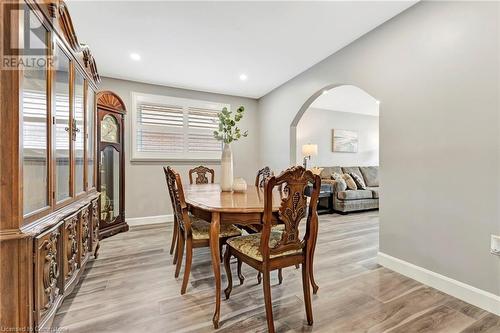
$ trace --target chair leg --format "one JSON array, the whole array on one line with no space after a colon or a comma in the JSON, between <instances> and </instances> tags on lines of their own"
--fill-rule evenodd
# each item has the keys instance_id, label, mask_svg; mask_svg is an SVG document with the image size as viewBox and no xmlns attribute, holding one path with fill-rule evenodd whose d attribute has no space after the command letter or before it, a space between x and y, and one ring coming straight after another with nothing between
<instances>
[{"instance_id":1,"label":"chair leg","mask_svg":"<svg viewBox=\"0 0 500 333\"><path fill-rule=\"evenodd\" d=\"M175 274L176 279L179 275L181 267L182 260L184 249L184 240L185 236L183 230L179 229L178 235L177 250L177 254L178 254L177 258Z\"/></svg>"},{"instance_id":2,"label":"chair leg","mask_svg":"<svg viewBox=\"0 0 500 333\"><path fill-rule=\"evenodd\" d=\"M300 268L300 265L299 264L295 264L295 268L298 269Z\"/></svg>"},{"instance_id":3,"label":"chair leg","mask_svg":"<svg viewBox=\"0 0 500 333\"><path fill-rule=\"evenodd\" d=\"M179 237L180 232L178 230L177 240L176 238L175 252L173 256L173 260L172 264L175 265L177 264L178 254L179 245L179 241L180 235Z\"/></svg>"},{"instance_id":4,"label":"chair leg","mask_svg":"<svg viewBox=\"0 0 500 333\"><path fill-rule=\"evenodd\" d=\"M172 255L176 246L177 237L178 231L177 221L175 217L174 219L174 223L173 227L172 238L170 250L170 254ZM174 259L175 261L175 258Z\"/></svg>"},{"instance_id":5,"label":"chair leg","mask_svg":"<svg viewBox=\"0 0 500 333\"><path fill-rule=\"evenodd\" d=\"M313 319L311 299L309 273L310 273L309 268L310 263L309 261L307 257L302 265L302 277L303 287L304 299L306 314L308 325L313 325Z\"/></svg>"},{"instance_id":6,"label":"chair leg","mask_svg":"<svg viewBox=\"0 0 500 333\"><path fill-rule=\"evenodd\" d=\"M219 240L219 244L220 260L221 264L223 261L224 256L223 255L224 251L223 253L223 248L224 242L221 240Z\"/></svg>"},{"instance_id":7,"label":"chair leg","mask_svg":"<svg viewBox=\"0 0 500 333\"><path fill-rule=\"evenodd\" d=\"M262 280L262 276L260 272L258 272L257 276L257 280L258 284L260 284Z\"/></svg>"},{"instance_id":8,"label":"chair leg","mask_svg":"<svg viewBox=\"0 0 500 333\"><path fill-rule=\"evenodd\" d=\"M270 273L268 270L264 269L263 274L263 283L264 297L265 305L268 330L269 333L274 333L275 331L273 318L272 305L271 297L270 278Z\"/></svg>"},{"instance_id":9,"label":"chair leg","mask_svg":"<svg viewBox=\"0 0 500 333\"><path fill-rule=\"evenodd\" d=\"M188 238L186 242L186 257L184 273L182 285L181 290L181 295L185 294L187 286L189 279L192 261L193 248L192 247L192 239Z\"/></svg>"},{"instance_id":10,"label":"chair leg","mask_svg":"<svg viewBox=\"0 0 500 333\"><path fill-rule=\"evenodd\" d=\"M309 254L309 274L310 282L313 288L313 294L317 294L319 287L316 283L314 277L314 264L313 266L314 258L314 252L316 241L315 239L313 242L313 245Z\"/></svg>"},{"instance_id":11,"label":"chair leg","mask_svg":"<svg viewBox=\"0 0 500 333\"><path fill-rule=\"evenodd\" d=\"M237 272L240 283L241 286L243 284L245 279L244 275L243 275L241 270L242 266L242 261L239 259L237 259Z\"/></svg>"},{"instance_id":12,"label":"chair leg","mask_svg":"<svg viewBox=\"0 0 500 333\"><path fill-rule=\"evenodd\" d=\"M175 252L173 258L173 265L176 265L178 257L178 253L179 245L178 247L181 230L176 219L174 223L174 228L176 229L176 233Z\"/></svg>"},{"instance_id":13,"label":"chair leg","mask_svg":"<svg viewBox=\"0 0 500 333\"><path fill-rule=\"evenodd\" d=\"M278 276L279 284L281 285L283 281L283 279L282 268L279 268L278 271Z\"/></svg>"},{"instance_id":14,"label":"chair leg","mask_svg":"<svg viewBox=\"0 0 500 333\"><path fill-rule=\"evenodd\" d=\"M228 281L228 285L227 287L224 291L226 298L227 299L229 299L231 291L232 291L232 274L230 264L231 253L230 248L231 247L227 246L224 258L224 264L226 275ZM238 258L238 265L240 265L240 262Z\"/></svg>"},{"instance_id":15,"label":"chair leg","mask_svg":"<svg viewBox=\"0 0 500 333\"><path fill-rule=\"evenodd\" d=\"M313 266L311 262L310 269L309 268L310 272L309 271L310 278L310 282L313 288L313 294L317 294L319 287L316 283L314 277Z\"/></svg>"}]
</instances>

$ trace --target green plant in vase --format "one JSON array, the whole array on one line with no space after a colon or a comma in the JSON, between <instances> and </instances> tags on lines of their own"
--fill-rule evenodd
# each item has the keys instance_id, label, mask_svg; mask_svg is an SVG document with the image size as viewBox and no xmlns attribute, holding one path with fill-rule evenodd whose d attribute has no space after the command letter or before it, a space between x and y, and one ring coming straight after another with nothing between
<instances>
[{"instance_id":1,"label":"green plant in vase","mask_svg":"<svg viewBox=\"0 0 500 333\"><path fill-rule=\"evenodd\" d=\"M242 137L248 137L248 130L242 133L240 128L236 125L243 117L245 110L244 106L240 106L236 111L233 118L233 112L230 111L229 112L225 106L219 114L218 112L219 126L218 130L214 131L214 136L216 140L222 141L226 144L230 144L231 142L239 140Z\"/></svg>"},{"instance_id":2,"label":"green plant in vase","mask_svg":"<svg viewBox=\"0 0 500 333\"><path fill-rule=\"evenodd\" d=\"M221 187L222 191L232 191L233 179L233 160L232 156L231 143L237 141L243 137L248 137L248 131L243 131L236 125L243 117L245 108L241 105L234 114L225 107L222 110L218 115L219 123L218 130L214 131L214 137L215 139L224 143L221 160Z\"/></svg>"}]
</instances>

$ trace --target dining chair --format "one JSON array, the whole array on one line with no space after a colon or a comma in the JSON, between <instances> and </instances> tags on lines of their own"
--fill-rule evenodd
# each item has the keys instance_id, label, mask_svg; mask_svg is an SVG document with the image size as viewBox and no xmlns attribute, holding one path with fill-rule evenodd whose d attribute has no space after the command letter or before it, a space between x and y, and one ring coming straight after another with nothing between
<instances>
[{"instance_id":1,"label":"dining chair","mask_svg":"<svg viewBox=\"0 0 500 333\"><path fill-rule=\"evenodd\" d=\"M190 214L185 199L182 183L180 176L174 169L170 167L163 167L172 203L173 211L177 225L178 230L176 254L177 253L175 276L177 278L180 272L184 249L186 247L186 255L183 280L181 290L181 295L185 293L189 279L192 261L193 251L194 248L209 247L209 240L210 222L209 222ZM232 237L241 235L241 230L232 225L221 225L219 236L221 244L226 244L227 240ZM241 277L241 262L238 262L238 276Z\"/></svg>"},{"instance_id":2,"label":"dining chair","mask_svg":"<svg viewBox=\"0 0 500 333\"><path fill-rule=\"evenodd\" d=\"M270 281L270 271L298 264L302 264L302 279L304 299L307 321L309 325L313 325L313 317L310 290L310 280L318 229L318 221L317 208L321 182L320 177L305 169L301 166L294 166L281 173L278 177L272 176L265 181L264 194L264 212L262 232L228 239L224 260L224 264L229 286L225 290L226 299L229 299L232 288L232 278L230 264L230 258L234 256L263 274L263 288L267 322L269 332L275 333L272 308ZM273 208L273 189L278 185L283 185L282 198L277 217L285 226L282 232L272 232ZM299 224L307 214L305 235L300 239L299 230ZM309 182L313 184L310 203L308 209L305 189Z\"/></svg>"},{"instance_id":3,"label":"dining chair","mask_svg":"<svg viewBox=\"0 0 500 333\"><path fill-rule=\"evenodd\" d=\"M194 182L196 184L208 184L209 182L207 175L208 173L210 176L210 183L214 183L214 174L215 174L214 170L204 166L201 165L199 166L189 170L189 178L191 186L193 183L193 174L196 174L196 178Z\"/></svg>"},{"instance_id":4,"label":"dining chair","mask_svg":"<svg viewBox=\"0 0 500 333\"><path fill-rule=\"evenodd\" d=\"M264 188L265 183L266 179L274 175L274 172L268 167L270 166L265 166L265 167L259 170L258 170L255 181L255 186L260 188ZM283 269L279 269L278 272L278 278L279 284L282 284L283 279L282 270ZM283 225L277 225L272 227L273 231L279 231L283 230ZM258 272L257 277L258 284L260 284L262 280L262 276L260 272ZM260 231L261 225L258 225L257 228L253 227L253 232L248 232L250 233L254 233ZM259 228L258 230L256 229Z\"/></svg>"},{"instance_id":5,"label":"dining chair","mask_svg":"<svg viewBox=\"0 0 500 333\"><path fill-rule=\"evenodd\" d=\"M258 170L255 181L255 186L258 187L263 188L265 184L265 180L270 177L274 175L274 172L267 166L265 166L265 167L259 170Z\"/></svg>"},{"instance_id":6,"label":"dining chair","mask_svg":"<svg viewBox=\"0 0 500 333\"><path fill-rule=\"evenodd\" d=\"M189 170L189 176L190 184L193 184L193 173L196 173L196 178L195 180L196 184L206 184L209 182L206 174L210 174L211 183L214 183L214 174L215 174L214 170L203 166L199 166ZM178 255L177 254L178 229L178 224L176 219L174 215L174 227L172 235L172 239L171 243L170 254L174 254L173 259L173 264L176 265Z\"/></svg>"}]
</instances>

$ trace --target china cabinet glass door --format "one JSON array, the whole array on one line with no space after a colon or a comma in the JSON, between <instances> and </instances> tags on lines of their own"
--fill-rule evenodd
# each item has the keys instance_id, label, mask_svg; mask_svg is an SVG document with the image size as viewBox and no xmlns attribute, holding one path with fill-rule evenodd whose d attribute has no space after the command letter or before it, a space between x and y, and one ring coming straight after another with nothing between
<instances>
[{"instance_id":1,"label":"china cabinet glass door","mask_svg":"<svg viewBox=\"0 0 500 333\"><path fill-rule=\"evenodd\" d=\"M75 70L74 81L74 118L73 122L74 154L75 158L74 159L75 172L74 174L75 192L77 195L84 192L84 110L84 80L79 71Z\"/></svg>"},{"instance_id":2,"label":"china cabinet glass door","mask_svg":"<svg viewBox=\"0 0 500 333\"><path fill-rule=\"evenodd\" d=\"M70 65L70 61L66 54L57 45L55 54L56 58L55 67L55 101L54 99L55 111L55 175L56 201L59 202L71 196L70 187L70 173L71 169L70 160L70 134L71 130L70 115L70 77L69 73Z\"/></svg>"},{"instance_id":3,"label":"china cabinet glass door","mask_svg":"<svg viewBox=\"0 0 500 333\"><path fill-rule=\"evenodd\" d=\"M90 86L87 86L87 93L86 108L87 116L86 114L87 128L87 177L88 189L94 188L95 186L94 176L95 144L94 127L95 129L95 118L94 114L95 110L95 93Z\"/></svg>"},{"instance_id":4,"label":"china cabinet glass door","mask_svg":"<svg viewBox=\"0 0 500 333\"><path fill-rule=\"evenodd\" d=\"M49 158L48 121L48 95L47 91L48 69L46 65L42 67L25 67L22 74L21 83L22 147L23 169L23 213L26 215L40 210L49 206L48 180ZM34 47L38 49L46 49L48 34L46 30L44 34L40 34L39 38L33 39ZM36 21L35 15L21 16L23 20L28 18ZM22 25L29 26L29 21ZM37 25L42 25L38 20ZM27 5L24 10L28 10Z\"/></svg>"}]
</instances>

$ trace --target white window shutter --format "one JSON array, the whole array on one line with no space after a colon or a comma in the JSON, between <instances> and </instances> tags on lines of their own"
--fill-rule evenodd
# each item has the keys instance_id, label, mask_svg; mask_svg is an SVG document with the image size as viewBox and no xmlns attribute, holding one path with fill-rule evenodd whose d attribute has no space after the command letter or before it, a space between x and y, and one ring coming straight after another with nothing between
<instances>
[{"instance_id":1,"label":"white window shutter","mask_svg":"<svg viewBox=\"0 0 500 333\"><path fill-rule=\"evenodd\" d=\"M194 100L152 95L141 95L137 97L135 112L136 112L135 133L133 145L135 147L134 154L139 159L168 160L172 159L183 160L215 160L220 159L222 148L222 143L214 139L213 132L219 127L218 112L229 105Z\"/></svg>"},{"instance_id":2,"label":"white window shutter","mask_svg":"<svg viewBox=\"0 0 500 333\"><path fill-rule=\"evenodd\" d=\"M143 104L138 104L137 135L137 150L141 152L183 153L184 139L183 131L184 123L184 115L183 108L178 106Z\"/></svg>"},{"instance_id":3,"label":"white window shutter","mask_svg":"<svg viewBox=\"0 0 500 333\"><path fill-rule=\"evenodd\" d=\"M218 120L218 112L213 110L200 108L188 107L188 137L187 139L188 143L187 152L210 153L220 153L222 149L222 144L214 138L213 132L218 128L219 121Z\"/></svg>"}]
</instances>

